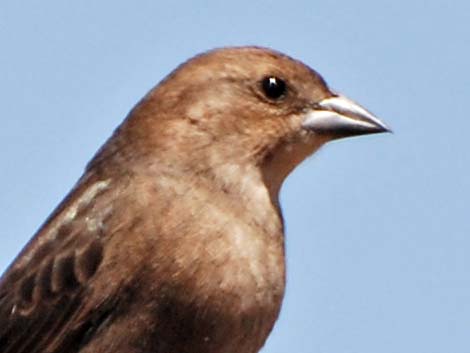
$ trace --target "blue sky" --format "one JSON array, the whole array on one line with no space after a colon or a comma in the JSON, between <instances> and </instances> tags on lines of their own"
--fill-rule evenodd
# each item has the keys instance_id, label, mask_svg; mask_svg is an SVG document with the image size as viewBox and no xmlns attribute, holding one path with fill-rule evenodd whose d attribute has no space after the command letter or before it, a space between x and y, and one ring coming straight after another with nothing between
<instances>
[{"instance_id":1,"label":"blue sky","mask_svg":"<svg viewBox=\"0 0 470 353\"><path fill-rule=\"evenodd\" d=\"M321 73L332 87L361 103L392 127L396 134L361 137L333 142L299 167L284 184L281 197L287 227L288 289L281 316L263 352L380 353L412 352L416 353L469 352L470 288L470 225L468 204L470 197L469 117L470 69L470 3L466 1L342 1L224 2L208 1L200 3L176 1L169 5L154 1L24 1L2 0L0 7L0 165L0 221L1 225L0 270L4 269L76 181L88 160L125 116L135 103L174 67L199 51L227 45L257 44L278 49L300 59Z\"/></svg>"}]
</instances>

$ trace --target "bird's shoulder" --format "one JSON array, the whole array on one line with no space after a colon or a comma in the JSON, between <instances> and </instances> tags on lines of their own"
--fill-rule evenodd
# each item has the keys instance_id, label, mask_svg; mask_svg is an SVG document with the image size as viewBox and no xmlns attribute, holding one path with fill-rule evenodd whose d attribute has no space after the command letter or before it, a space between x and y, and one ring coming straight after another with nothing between
<instances>
[{"instance_id":1,"label":"bird's shoulder","mask_svg":"<svg viewBox=\"0 0 470 353\"><path fill-rule=\"evenodd\" d=\"M125 227L124 223L131 221L119 215L124 212L115 206L123 203L115 201L122 196L125 183L122 179L117 183L111 178L100 178L96 176L85 176L57 208L0 278L0 352L75 352L86 342L88 336L92 335L114 310L119 298L117 285L108 285L95 278L105 275L106 269L103 263L108 242Z\"/></svg>"}]
</instances>

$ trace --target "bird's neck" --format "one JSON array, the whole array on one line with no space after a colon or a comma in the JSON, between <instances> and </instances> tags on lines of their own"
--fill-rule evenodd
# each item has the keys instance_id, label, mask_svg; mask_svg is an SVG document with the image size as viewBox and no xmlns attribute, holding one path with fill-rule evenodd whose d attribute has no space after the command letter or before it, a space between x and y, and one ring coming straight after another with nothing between
<instances>
[{"instance_id":1,"label":"bird's neck","mask_svg":"<svg viewBox=\"0 0 470 353\"><path fill-rule=\"evenodd\" d=\"M243 207L248 217L250 217L252 222L262 225L267 234L282 234L282 216L278 201L278 193L272 193L269 187L265 182L262 172L258 167L248 164L226 162L212 169L210 179L212 183L222 191L229 202L233 203L233 207Z\"/></svg>"}]
</instances>

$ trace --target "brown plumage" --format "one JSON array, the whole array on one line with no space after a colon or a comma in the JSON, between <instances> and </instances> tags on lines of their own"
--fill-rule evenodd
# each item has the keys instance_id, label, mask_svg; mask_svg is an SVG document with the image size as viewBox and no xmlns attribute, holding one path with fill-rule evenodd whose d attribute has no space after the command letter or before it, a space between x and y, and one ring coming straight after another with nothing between
<instances>
[{"instance_id":1,"label":"brown plumage","mask_svg":"<svg viewBox=\"0 0 470 353\"><path fill-rule=\"evenodd\" d=\"M0 353L122 353L255 353L262 347L278 315L284 291L285 280L283 223L277 194L283 180L293 168L327 141L335 138L387 131L385 126L358 105L332 92L318 74L303 64L280 53L263 48L247 47L215 50L193 58L177 69L142 99L89 164L76 186L19 255L0 280Z\"/></svg>"}]
</instances>

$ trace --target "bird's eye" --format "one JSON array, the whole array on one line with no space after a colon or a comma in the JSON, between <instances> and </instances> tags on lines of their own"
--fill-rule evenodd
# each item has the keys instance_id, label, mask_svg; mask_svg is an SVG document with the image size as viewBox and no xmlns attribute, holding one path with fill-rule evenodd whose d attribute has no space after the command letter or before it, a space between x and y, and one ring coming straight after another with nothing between
<instances>
[{"instance_id":1,"label":"bird's eye","mask_svg":"<svg viewBox=\"0 0 470 353\"><path fill-rule=\"evenodd\" d=\"M286 91L286 83L281 79L277 77L273 76L268 76L263 79L261 83L263 91L266 96L271 99L278 99L285 95Z\"/></svg>"}]
</instances>

